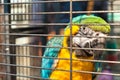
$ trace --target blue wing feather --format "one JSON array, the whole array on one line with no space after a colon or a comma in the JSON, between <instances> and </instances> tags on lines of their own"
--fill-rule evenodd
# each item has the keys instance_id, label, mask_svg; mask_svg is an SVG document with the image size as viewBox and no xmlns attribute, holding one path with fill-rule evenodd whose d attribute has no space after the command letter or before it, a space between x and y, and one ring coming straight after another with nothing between
<instances>
[{"instance_id":1,"label":"blue wing feather","mask_svg":"<svg viewBox=\"0 0 120 80\"><path fill-rule=\"evenodd\" d=\"M42 60L42 67L43 69L41 71L41 77L44 78L49 78L50 74L51 74L52 70L50 70L50 67L51 69L54 62L54 59L53 59L49 57L52 57L57 58L58 56L58 54L61 48L60 47L62 47L62 45L63 37L53 37L53 38L49 40L47 44L47 48L45 50ZM60 48L56 48L54 47L58 47ZM49 58L47 58L48 56ZM49 46L51 47L48 47ZM46 68L46 69L45 70L45 68Z\"/></svg>"}]
</instances>

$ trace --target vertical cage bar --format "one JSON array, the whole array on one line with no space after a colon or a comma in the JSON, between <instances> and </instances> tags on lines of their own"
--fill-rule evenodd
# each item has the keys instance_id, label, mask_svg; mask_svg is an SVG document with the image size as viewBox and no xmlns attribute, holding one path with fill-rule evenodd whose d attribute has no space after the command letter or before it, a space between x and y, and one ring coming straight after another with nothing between
<instances>
[{"instance_id":1,"label":"vertical cage bar","mask_svg":"<svg viewBox=\"0 0 120 80\"><path fill-rule=\"evenodd\" d=\"M72 0L70 0L70 80L72 80L72 43L71 45L72 41Z\"/></svg>"},{"instance_id":2,"label":"vertical cage bar","mask_svg":"<svg viewBox=\"0 0 120 80\"><path fill-rule=\"evenodd\" d=\"M10 5L8 4L4 4L4 13L6 14L10 14ZM5 18L4 22L5 24L9 24L10 22L10 15L4 15L4 20ZM8 44L9 44L9 35L5 35L5 43ZM11 53L10 52L9 49L10 51L9 47L10 48L9 46L5 46L6 55L7 54ZM9 27L11 26L4 26L5 28L5 33L9 34ZM6 56L6 64L10 64L10 56ZM6 73L10 73L11 72L10 67L11 66L6 66ZM6 75L6 79L9 80L11 80L11 76L10 75ZM4 0L4 3L10 3L10 0Z\"/></svg>"},{"instance_id":3,"label":"vertical cage bar","mask_svg":"<svg viewBox=\"0 0 120 80\"><path fill-rule=\"evenodd\" d=\"M0 63L4 63L5 61L5 56L1 54L0 55ZM0 65L0 72L6 72L5 69L6 69L4 65ZM4 36L5 35L0 34L0 43L4 43L4 38L3 40ZM4 74L0 74L0 80L6 80L6 78ZM4 48L3 50L4 46L2 45L0 45L0 53L4 53ZM3 25L1 25L0 26L0 33L3 33L4 32L4 28ZM0 24L2 24L4 21L4 19L2 15L0 17ZM3 5L0 5L0 14L3 13ZM2 0L0 0L0 3L4 3L2 2L1 1Z\"/></svg>"}]
</instances>

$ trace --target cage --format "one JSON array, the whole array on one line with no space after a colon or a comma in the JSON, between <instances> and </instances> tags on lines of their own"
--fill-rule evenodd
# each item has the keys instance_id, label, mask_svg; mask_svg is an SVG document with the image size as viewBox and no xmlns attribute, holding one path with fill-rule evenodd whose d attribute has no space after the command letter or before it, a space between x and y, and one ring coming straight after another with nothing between
<instances>
[{"instance_id":1,"label":"cage","mask_svg":"<svg viewBox=\"0 0 120 80\"><path fill-rule=\"evenodd\" d=\"M94 72L90 72L82 71L80 73L85 72L83 73L88 73L97 75L95 79L93 80L99 80L99 76L103 75L102 74L111 76L114 78L111 80L119 80L120 78L120 66L119 68L120 62L119 63L120 57L120 39L120 22L120 0L105 0L107 1L101 0L1 0L0 3L0 80L48 80L50 79L45 79L41 77L41 68L42 70L41 64L45 49L46 48L50 46L46 46L47 41L54 37L54 36L59 37L63 36L64 29L68 24L72 25L72 18L75 16L86 14L94 14L103 18L109 23L111 27L111 31L109 36L105 38L107 40L105 49L102 50L106 52L102 55L102 59L90 61L91 62L98 62L102 63L102 68L104 69L109 68L111 72L111 73ZM70 70L70 80L72 80L72 73ZM72 46L69 46L70 50L72 50ZM84 61L88 61L90 60L82 59ZM72 57L70 57L70 60L72 60ZM90 1L90 5L88 4Z\"/></svg>"}]
</instances>

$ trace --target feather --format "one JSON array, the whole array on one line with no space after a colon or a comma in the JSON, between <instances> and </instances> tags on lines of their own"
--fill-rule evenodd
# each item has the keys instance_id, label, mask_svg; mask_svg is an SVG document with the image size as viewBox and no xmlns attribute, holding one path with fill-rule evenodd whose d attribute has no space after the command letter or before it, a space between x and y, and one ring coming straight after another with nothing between
<instances>
[{"instance_id":1,"label":"feather","mask_svg":"<svg viewBox=\"0 0 120 80\"><path fill-rule=\"evenodd\" d=\"M50 74L51 74L52 70L48 70L48 69L52 69L53 65L53 63L55 67L54 61L56 60L53 58L57 58L58 54L60 50L60 46L61 48L62 46L63 37L54 37L50 39L47 44L47 47L44 53L42 60L42 68L47 68L46 69L42 69L41 72L42 79L43 78L49 78ZM54 48L57 47L59 48Z\"/></svg>"}]
</instances>

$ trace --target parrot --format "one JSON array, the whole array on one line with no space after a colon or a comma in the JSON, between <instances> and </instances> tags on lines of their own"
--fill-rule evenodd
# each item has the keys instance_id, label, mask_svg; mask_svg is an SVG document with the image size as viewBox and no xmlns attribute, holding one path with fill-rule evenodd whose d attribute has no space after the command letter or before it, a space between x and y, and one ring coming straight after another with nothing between
<instances>
[{"instance_id":1,"label":"parrot","mask_svg":"<svg viewBox=\"0 0 120 80\"><path fill-rule=\"evenodd\" d=\"M87 73L81 72L79 71L84 71L91 72L95 70L95 63L90 61L82 61L81 59L91 60L98 59L95 57L98 57L99 58L103 51L102 50L98 50L84 49L86 48L105 48L105 43L106 39L105 38L109 33L111 29L109 24L103 19L100 17L93 15L78 15L80 16L73 17L71 23L72 21L72 24L68 23L68 24L64 30L64 36L55 36L48 41L46 46L47 46L45 50L42 58L41 67L42 68L40 72L41 74L41 78L44 80L44 79L61 80L71 80L70 77L70 64L72 64L72 80L92 80L92 73ZM70 60L70 55L72 58L71 62ZM74 49L70 50L71 47ZM105 24L106 25L101 25L101 24ZM79 48L83 48L83 49L79 49ZM69 45L72 44L71 46ZM72 38L71 36L72 34Z\"/></svg>"}]
</instances>

